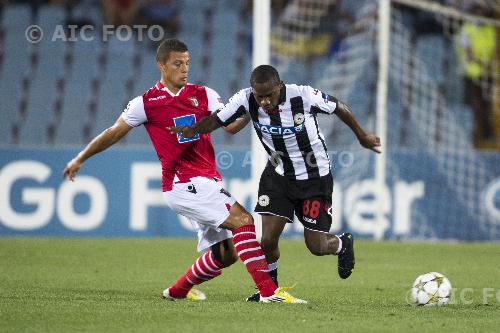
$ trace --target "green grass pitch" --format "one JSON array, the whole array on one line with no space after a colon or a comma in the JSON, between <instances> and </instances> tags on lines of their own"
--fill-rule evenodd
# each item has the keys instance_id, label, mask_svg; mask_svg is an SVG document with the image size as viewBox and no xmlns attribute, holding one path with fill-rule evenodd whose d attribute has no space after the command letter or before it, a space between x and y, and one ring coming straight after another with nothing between
<instances>
[{"instance_id":1,"label":"green grass pitch","mask_svg":"<svg viewBox=\"0 0 500 333\"><path fill-rule=\"evenodd\" d=\"M315 257L309 254L301 240L281 240L280 282L284 286L298 283L291 293L309 301L308 305L246 303L243 299L254 291L252 282L240 262L225 270L222 276L199 287L208 297L206 302L166 301L160 297L162 290L177 278L196 258L195 240L162 239L64 239L0 238L0 331L5 332L237 332L357 332L378 331L459 332L463 331L492 332L500 328L500 244L462 243L413 243L356 241L356 268L348 281L338 278L336 270L337 257ZM407 292L416 276L429 271L444 272L456 289L453 304L443 308L426 308L409 305L405 300Z\"/></svg>"}]
</instances>

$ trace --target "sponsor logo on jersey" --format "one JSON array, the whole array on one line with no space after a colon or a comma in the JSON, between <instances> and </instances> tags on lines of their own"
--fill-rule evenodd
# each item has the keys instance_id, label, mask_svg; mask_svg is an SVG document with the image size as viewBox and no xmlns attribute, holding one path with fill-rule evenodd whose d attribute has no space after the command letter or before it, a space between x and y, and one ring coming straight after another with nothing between
<instances>
[{"instance_id":1,"label":"sponsor logo on jersey","mask_svg":"<svg viewBox=\"0 0 500 333\"><path fill-rule=\"evenodd\" d=\"M193 126L196 122L196 118L194 114L188 114L190 115L186 115L179 117L173 118L173 123L174 121L175 126ZM185 143L197 140L199 140L200 136L201 135L197 134L193 137L191 138L187 138L183 137L181 133L177 133L177 138L179 143Z\"/></svg>"},{"instance_id":2,"label":"sponsor logo on jersey","mask_svg":"<svg viewBox=\"0 0 500 333\"><path fill-rule=\"evenodd\" d=\"M294 134L298 132L300 132L304 129L304 125L303 123L297 126L291 127L284 127L280 126L268 125L261 124L257 122L254 122L254 126L262 132L264 133L268 133L274 135L281 135Z\"/></svg>"},{"instance_id":3,"label":"sponsor logo on jersey","mask_svg":"<svg viewBox=\"0 0 500 333\"><path fill-rule=\"evenodd\" d=\"M194 107L198 107L199 103L196 97L194 96L190 96L192 97L188 97L188 98L191 102Z\"/></svg>"},{"instance_id":4,"label":"sponsor logo on jersey","mask_svg":"<svg viewBox=\"0 0 500 333\"><path fill-rule=\"evenodd\" d=\"M148 98L148 101L155 101L163 99L167 98L166 97L165 95L160 95L160 96Z\"/></svg>"},{"instance_id":5,"label":"sponsor logo on jersey","mask_svg":"<svg viewBox=\"0 0 500 333\"><path fill-rule=\"evenodd\" d=\"M258 201L259 205L263 207L268 206L270 202L270 200L269 196L265 195L261 195L260 197L259 195Z\"/></svg>"}]
</instances>

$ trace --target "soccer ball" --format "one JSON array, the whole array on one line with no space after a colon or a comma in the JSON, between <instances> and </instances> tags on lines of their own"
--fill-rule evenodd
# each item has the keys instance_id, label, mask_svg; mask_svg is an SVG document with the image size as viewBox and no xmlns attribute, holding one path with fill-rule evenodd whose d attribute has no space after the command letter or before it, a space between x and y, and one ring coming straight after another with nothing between
<instances>
[{"instance_id":1,"label":"soccer ball","mask_svg":"<svg viewBox=\"0 0 500 333\"><path fill-rule=\"evenodd\" d=\"M434 272L431 272L418 276L413 285L411 292L411 297L416 306L440 306L447 305L450 299L452 288L450 281L441 273Z\"/></svg>"}]
</instances>

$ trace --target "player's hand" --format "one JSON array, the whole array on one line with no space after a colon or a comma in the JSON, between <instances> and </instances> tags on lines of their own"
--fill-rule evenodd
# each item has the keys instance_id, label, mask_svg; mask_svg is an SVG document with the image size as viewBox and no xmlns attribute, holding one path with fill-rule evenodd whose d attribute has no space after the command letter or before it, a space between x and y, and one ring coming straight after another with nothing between
<instances>
[{"instance_id":1,"label":"player's hand","mask_svg":"<svg viewBox=\"0 0 500 333\"><path fill-rule=\"evenodd\" d=\"M363 147L371 150L377 153L381 153L381 145L380 138L374 134L370 133L358 138L360 143Z\"/></svg>"},{"instance_id":2,"label":"player's hand","mask_svg":"<svg viewBox=\"0 0 500 333\"><path fill-rule=\"evenodd\" d=\"M184 126L170 126L172 127L167 127L167 128L172 134L181 133L182 137L187 138L193 138L196 134L193 128L194 127Z\"/></svg>"},{"instance_id":3,"label":"player's hand","mask_svg":"<svg viewBox=\"0 0 500 333\"><path fill-rule=\"evenodd\" d=\"M80 162L76 157L69 162L68 163L64 169L62 174L63 178L67 177L70 181L74 181L76 174L79 170L81 168L82 162Z\"/></svg>"}]
</instances>

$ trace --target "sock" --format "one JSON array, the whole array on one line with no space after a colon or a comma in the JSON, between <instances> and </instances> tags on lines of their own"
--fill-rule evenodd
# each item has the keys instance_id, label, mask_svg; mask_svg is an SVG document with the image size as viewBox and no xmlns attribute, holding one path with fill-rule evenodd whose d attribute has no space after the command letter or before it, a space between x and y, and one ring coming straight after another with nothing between
<instances>
[{"instance_id":1,"label":"sock","mask_svg":"<svg viewBox=\"0 0 500 333\"><path fill-rule=\"evenodd\" d=\"M277 287L268 272L268 265L263 251L259 243L256 238L255 227L254 225L244 225L232 231L234 244L238 255L245 265L260 292L261 296L266 297L273 295Z\"/></svg>"},{"instance_id":2,"label":"sock","mask_svg":"<svg viewBox=\"0 0 500 333\"><path fill-rule=\"evenodd\" d=\"M338 238L339 244L337 251L334 253L337 255L339 254L342 248L342 241L340 237L339 236L335 236Z\"/></svg>"},{"instance_id":3,"label":"sock","mask_svg":"<svg viewBox=\"0 0 500 333\"><path fill-rule=\"evenodd\" d=\"M279 285L278 280L278 261L271 263L268 264L269 273L274 282L277 286Z\"/></svg>"},{"instance_id":4,"label":"sock","mask_svg":"<svg viewBox=\"0 0 500 333\"><path fill-rule=\"evenodd\" d=\"M190 289L195 285L197 285L221 275L222 264L214 258L212 251L208 251L199 257L193 264L169 289L170 295L175 298L185 298Z\"/></svg>"}]
</instances>

